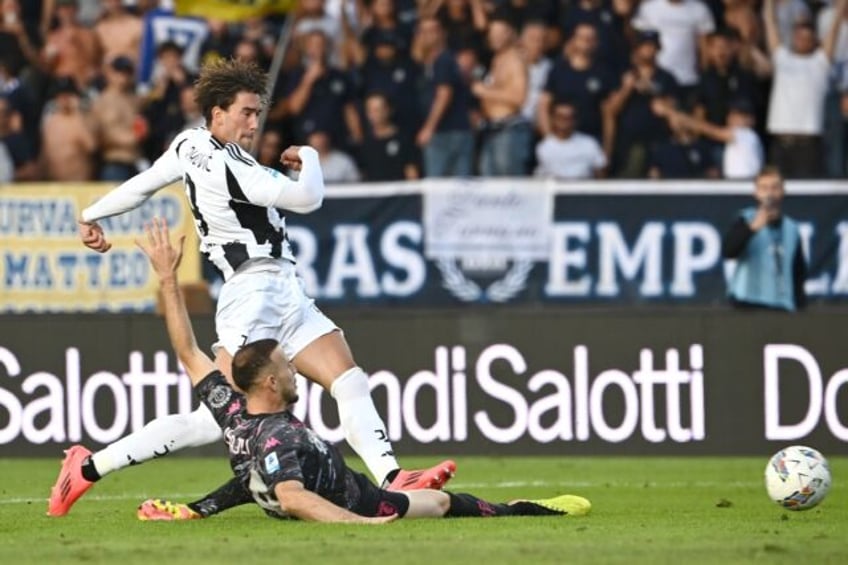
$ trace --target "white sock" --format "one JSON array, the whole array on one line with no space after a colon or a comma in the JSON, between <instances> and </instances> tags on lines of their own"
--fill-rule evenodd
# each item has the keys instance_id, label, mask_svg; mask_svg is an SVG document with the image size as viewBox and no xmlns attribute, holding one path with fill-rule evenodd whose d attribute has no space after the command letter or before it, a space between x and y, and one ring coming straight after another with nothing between
<instances>
[{"instance_id":1,"label":"white sock","mask_svg":"<svg viewBox=\"0 0 848 565\"><path fill-rule=\"evenodd\" d=\"M206 445L222 439L222 432L206 405L202 405L190 414L170 415L158 418L150 422L141 429L113 443L92 455L92 463L101 477L132 464L138 464L185 448Z\"/></svg>"},{"instance_id":2,"label":"white sock","mask_svg":"<svg viewBox=\"0 0 848 565\"><path fill-rule=\"evenodd\" d=\"M364 462L377 483L381 485L387 475L399 467L395 458L385 425L379 415L372 400L367 376L361 368L355 366L337 378L331 386L331 394L336 400L341 423L348 443Z\"/></svg>"}]
</instances>

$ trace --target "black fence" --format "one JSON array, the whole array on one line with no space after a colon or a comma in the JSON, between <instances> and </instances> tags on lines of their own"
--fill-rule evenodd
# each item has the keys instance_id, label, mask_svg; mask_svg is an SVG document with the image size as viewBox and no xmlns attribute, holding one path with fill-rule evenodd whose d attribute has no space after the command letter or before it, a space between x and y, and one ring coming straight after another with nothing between
<instances>
[{"instance_id":1,"label":"black fence","mask_svg":"<svg viewBox=\"0 0 848 565\"><path fill-rule=\"evenodd\" d=\"M544 309L364 310L332 312L351 343L358 362L371 374L374 396L398 453L527 454L747 454L770 452L782 444L812 444L826 453L843 453L848 441L848 355L845 345L845 314L820 310L795 316L710 310L600 312L555 308ZM158 415L190 410L194 403L186 377L180 376L161 319L151 315L115 316L39 316L5 316L0 321L0 453L4 456L57 456L61 447L78 442L94 447L116 440ZM296 412L327 438L342 441L334 403L327 393L304 382ZM194 321L201 344L213 343L213 319L200 317Z\"/></svg>"}]
</instances>

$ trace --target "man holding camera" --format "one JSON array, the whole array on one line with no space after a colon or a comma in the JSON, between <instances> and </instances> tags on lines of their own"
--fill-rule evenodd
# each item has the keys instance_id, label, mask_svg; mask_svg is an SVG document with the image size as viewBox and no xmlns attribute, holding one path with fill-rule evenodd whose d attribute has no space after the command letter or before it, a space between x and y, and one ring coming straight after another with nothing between
<instances>
[{"instance_id":1,"label":"man holding camera","mask_svg":"<svg viewBox=\"0 0 848 565\"><path fill-rule=\"evenodd\" d=\"M781 205L785 194L782 175L776 168L767 167L756 176L754 196L759 206L744 208L723 239L722 248L723 256L727 259L734 259L738 262L729 283L728 294L733 307L749 309L769 309L793 312L805 306L804 282L806 278L806 264L802 247L798 223L782 213Z\"/></svg>"}]
</instances>

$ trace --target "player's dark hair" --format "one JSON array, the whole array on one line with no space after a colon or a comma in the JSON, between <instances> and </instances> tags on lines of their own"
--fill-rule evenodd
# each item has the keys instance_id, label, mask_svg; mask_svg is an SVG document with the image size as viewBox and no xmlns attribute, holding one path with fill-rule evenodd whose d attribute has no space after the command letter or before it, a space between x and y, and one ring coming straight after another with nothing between
<instances>
[{"instance_id":1,"label":"player's dark hair","mask_svg":"<svg viewBox=\"0 0 848 565\"><path fill-rule=\"evenodd\" d=\"M271 354L279 345L277 341L272 339L263 339L247 344L239 349L232 361L232 374L234 383L244 392L249 392L262 372L271 362Z\"/></svg>"},{"instance_id":2,"label":"player's dark hair","mask_svg":"<svg viewBox=\"0 0 848 565\"><path fill-rule=\"evenodd\" d=\"M203 67L196 83L196 100L205 119L210 122L213 108L217 106L224 110L228 109L240 92L247 92L264 97L267 89L267 74L254 63L248 63L230 59L220 59L208 63Z\"/></svg>"}]
</instances>

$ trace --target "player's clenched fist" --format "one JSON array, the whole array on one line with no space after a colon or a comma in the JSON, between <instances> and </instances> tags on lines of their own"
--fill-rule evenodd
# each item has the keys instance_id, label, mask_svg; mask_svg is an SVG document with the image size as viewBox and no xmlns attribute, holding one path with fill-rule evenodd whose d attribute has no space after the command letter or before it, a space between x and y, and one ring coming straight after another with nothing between
<instances>
[{"instance_id":1,"label":"player's clenched fist","mask_svg":"<svg viewBox=\"0 0 848 565\"><path fill-rule=\"evenodd\" d=\"M280 161L283 165L293 170L298 171L302 169L302 161L299 154L300 146L290 146L281 154Z\"/></svg>"},{"instance_id":2,"label":"player's clenched fist","mask_svg":"<svg viewBox=\"0 0 848 565\"><path fill-rule=\"evenodd\" d=\"M112 245L106 240L105 235L101 226L95 222L78 221L78 228L82 242L89 248L99 252L104 253L110 249Z\"/></svg>"}]
</instances>

